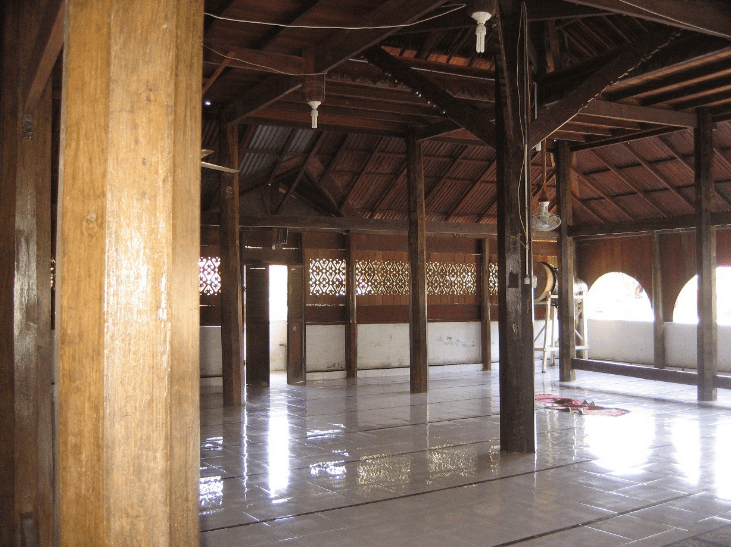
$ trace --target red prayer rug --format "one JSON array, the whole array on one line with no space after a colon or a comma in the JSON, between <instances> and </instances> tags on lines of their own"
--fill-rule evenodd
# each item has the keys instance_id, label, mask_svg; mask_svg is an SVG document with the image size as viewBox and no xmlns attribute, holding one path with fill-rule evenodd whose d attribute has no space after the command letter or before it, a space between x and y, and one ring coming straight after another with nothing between
<instances>
[{"instance_id":1,"label":"red prayer rug","mask_svg":"<svg viewBox=\"0 0 731 547\"><path fill-rule=\"evenodd\" d=\"M597 406L592 402L576 400L549 394L535 394L535 400L544 404L546 408L580 413L586 415L620 416L628 413L628 410L613 408L606 408Z\"/></svg>"}]
</instances>

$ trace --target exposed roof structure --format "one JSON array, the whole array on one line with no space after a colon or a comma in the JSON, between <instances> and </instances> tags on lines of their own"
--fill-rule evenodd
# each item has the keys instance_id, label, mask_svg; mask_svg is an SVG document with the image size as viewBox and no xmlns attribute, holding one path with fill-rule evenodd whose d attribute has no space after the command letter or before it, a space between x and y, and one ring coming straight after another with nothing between
<instances>
[{"instance_id":1,"label":"exposed roof structure","mask_svg":"<svg viewBox=\"0 0 731 547\"><path fill-rule=\"evenodd\" d=\"M204 66L204 148L217 149L220 124L236 120L243 126L240 150L244 212L268 206L268 212L285 212L294 199L310 214L389 219L406 219L405 147L403 138L409 126L414 126L423 140L427 219L495 224L495 150L483 120L494 121L496 61L502 55L498 28L488 20L485 53L475 53L475 26L470 6L437 0L335 2L330 0L285 1L209 0L205 5ZM571 141L575 154L574 225L679 217L693 213L693 130L696 108L709 108L717 124L715 147L716 211L731 211L731 11L722 0L699 2L693 10L676 0L657 2L603 0L527 1L534 114L529 139L533 145L546 137L549 152L555 139ZM535 200L544 181L554 202L553 157L533 149L532 174ZM204 213L217 209L218 176L204 169L202 206ZM312 129L305 88L325 82L317 129Z\"/></svg>"}]
</instances>

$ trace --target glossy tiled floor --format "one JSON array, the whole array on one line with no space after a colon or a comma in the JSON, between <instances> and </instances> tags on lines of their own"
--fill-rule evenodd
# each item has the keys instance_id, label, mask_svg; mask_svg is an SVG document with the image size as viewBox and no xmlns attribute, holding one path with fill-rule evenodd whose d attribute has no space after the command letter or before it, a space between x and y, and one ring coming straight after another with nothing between
<instances>
[{"instance_id":1,"label":"glossy tiled floor","mask_svg":"<svg viewBox=\"0 0 731 547\"><path fill-rule=\"evenodd\" d=\"M307 386L286 386L284 375L273 375L271 389L250 389L244 409L223 409L220 394L203 393L201 421L201 543L205 546L411 546L600 546L731 545L731 504L731 393L720 389L718 402L701 405L695 402L695 388L578 371L575 384L558 384L556 368L536 375L536 393L553 393L632 411L622 417L584 416L540 408L536 410L537 452L533 455L500 454L498 372L457 371L444 367L431 368L429 394L410 395L407 375L309 382Z\"/></svg>"}]
</instances>

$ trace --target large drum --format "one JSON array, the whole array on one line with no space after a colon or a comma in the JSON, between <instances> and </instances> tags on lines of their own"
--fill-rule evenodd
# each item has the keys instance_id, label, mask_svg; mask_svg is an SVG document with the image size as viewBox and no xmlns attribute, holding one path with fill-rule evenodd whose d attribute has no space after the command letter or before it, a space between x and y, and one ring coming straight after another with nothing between
<instances>
[{"instance_id":1,"label":"large drum","mask_svg":"<svg viewBox=\"0 0 731 547\"><path fill-rule=\"evenodd\" d=\"M534 289L534 302L544 302L549 298L551 294L557 294L558 283L557 285L558 276L557 269L553 266L545 262L538 262L534 264L534 274L536 278L536 285Z\"/></svg>"}]
</instances>

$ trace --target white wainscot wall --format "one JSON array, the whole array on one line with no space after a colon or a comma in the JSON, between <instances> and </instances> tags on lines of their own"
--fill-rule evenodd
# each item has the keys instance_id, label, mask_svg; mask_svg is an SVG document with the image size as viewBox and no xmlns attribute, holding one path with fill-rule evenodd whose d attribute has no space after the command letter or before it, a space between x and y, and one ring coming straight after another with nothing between
<instances>
[{"instance_id":1,"label":"white wainscot wall","mask_svg":"<svg viewBox=\"0 0 731 547\"><path fill-rule=\"evenodd\" d=\"M650 364L654 363L654 328L652 322L644 322L596 320L588 319L588 330L589 358L591 359Z\"/></svg>"},{"instance_id":2,"label":"white wainscot wall","mask_svg":"<svg viewBox=\"0 0 731 547\"><path fill-rule=\"evenodd\" d=\"M357 366L359 370L391 368L405 368L409 366L409 324L360 324L358 328L358 361ZM480 330L480 322L441 322L427 324L428 350L429 365L462 364L481 363ZM307 325L306 355L307 372L316 372L344 370L344 343L345 329L344 325ZM497 323L492 323L492 358L497 359Z\"/></svg>"},{"instance_id":3,"label":"white wainscot wall","mask_svg":"<svg viewBox=\"0 0 731 547\"><path fill-rule=\"evenodd\" d=\"M665 338L666 360L667 365L686 368L697 368L697 340L696 336L697 326L691 324L665 323ZM722 325L717 327L717 349L718 371L731 372L731 326Z\"/></svg>"}]
</instances>

